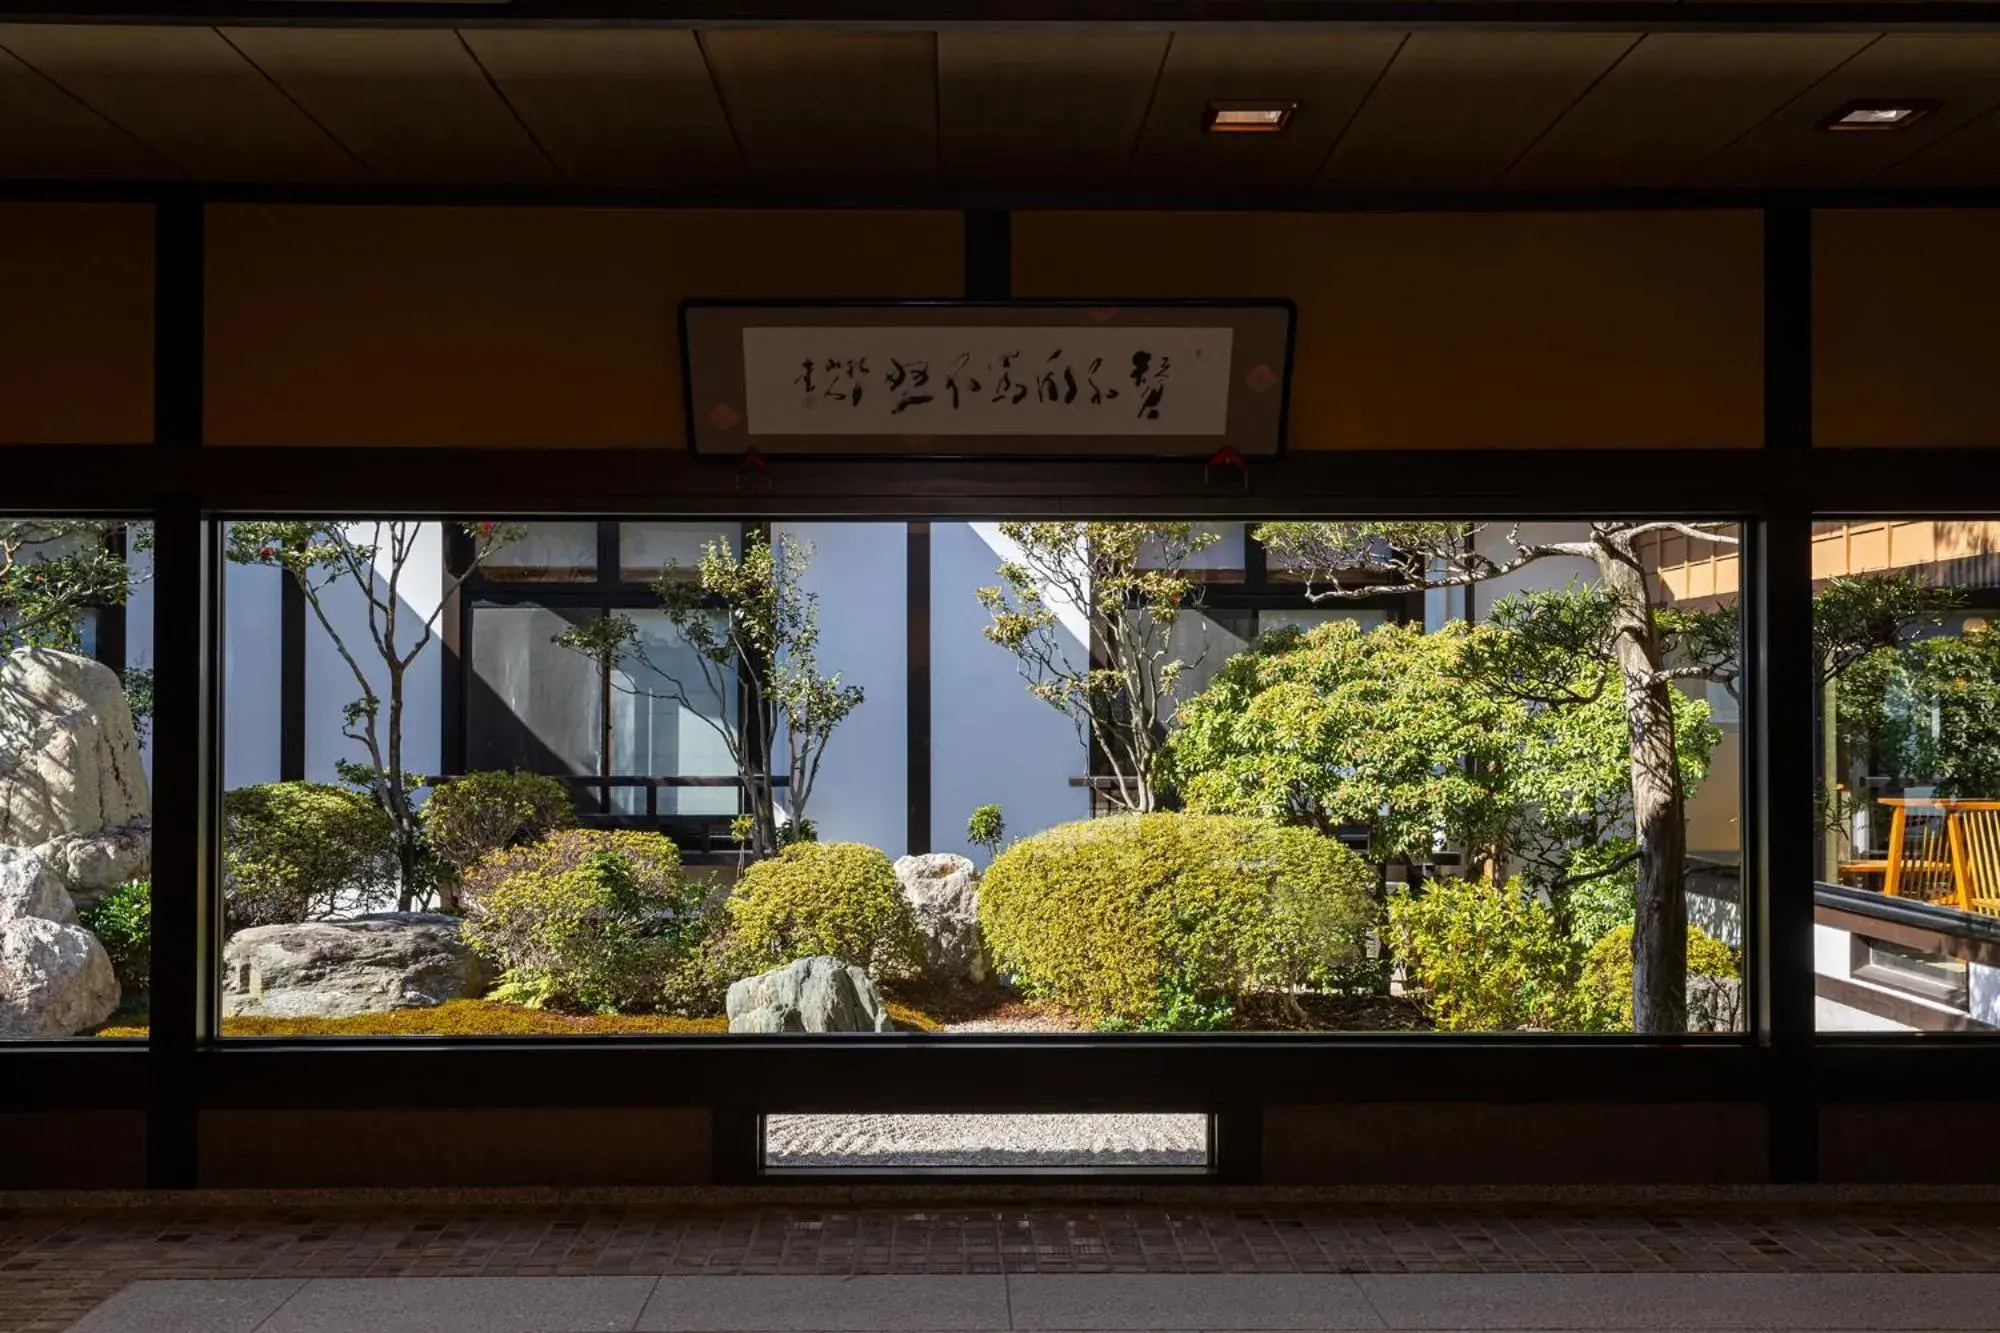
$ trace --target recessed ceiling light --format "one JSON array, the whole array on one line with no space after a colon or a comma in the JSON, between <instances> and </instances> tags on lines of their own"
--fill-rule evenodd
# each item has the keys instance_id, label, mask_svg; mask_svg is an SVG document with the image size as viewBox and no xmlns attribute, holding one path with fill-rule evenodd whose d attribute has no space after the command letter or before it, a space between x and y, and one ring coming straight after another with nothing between
<instances>
[{"instance_id":1,"label":"recessed ceiling light","mask_svg":"<svg viewBox=\"0 0 2000 1333\"><path fill-rule=\"evenodd\" d=\"M1296 102L1221 102L1208 104L1204 114L1204 128L1211 133L1278 133L1286 129L1296 109Z\"/></svg>"},{"instance_id":2,"label":"recessed ceiling light","mask_svg":"<svg viewBox=\"0 0 2000 1333\"><path fill-rule=\"evenodd\" d=\"M1936 109L1939 103L1929 100L1903 99L1881 99L1849 102L1840 107L1819 124L1822 129L1834 132L1882 132L1902 129Z\"/></svg>"}]
</instances>

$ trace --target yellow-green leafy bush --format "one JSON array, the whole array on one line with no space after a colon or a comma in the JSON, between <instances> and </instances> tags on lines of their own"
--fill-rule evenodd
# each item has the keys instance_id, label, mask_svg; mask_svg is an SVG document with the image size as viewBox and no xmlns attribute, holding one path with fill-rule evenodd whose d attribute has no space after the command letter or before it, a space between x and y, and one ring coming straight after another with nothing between
<instances>
[{"instance_id":1,"label":"yellow-green leafy bush","mask_svg":"<svg viewBox=\"0 0 2000 1333\"><path fill-rule=\"evenodd\" d=\"M747 975L803 958L826 954L886 976L912 971L921 961L921 946L913 910L903 896L891 863L881 851L861 843L799 843L788 845L776 856L751 864L740 878L728 903L737 972Z\"/></svg>"},{"instance_id":2,"label":"yellow-green leafy bush","mask_svg":"<svg viewBox=\"0 0 2000 1333\"><path fill-rule=\"evenodd\" d=\"M1634 1025L1633 984L1633 926L1627 923L1610 931L1595 943L1584 960L1582 986L1605 1026L1629 1031ZM1690 1029L1699 1031L1734 1028L1739 991L1699 984L1700 977L1733 980L1740 976L1740 961L1729 946L1691 925L1687 933L1687 972L1689 980Z\"/></svg>"},{"instance_id":3,"label":"yellow-green leafy bush","mask_svg":"<svg viewBox=\"0 0 2000 1333\"><path fill-rule=\"evenodd\" d=\"M224 796L224 897L226 926L230 933L251 926L302 921L341 912L364 911L395 901L397 861L389 817L370 797L358 791L329 784L286 782L233 789Z\"/></svg>"},{"instance_id":4,"label":"yellow-green leafy bush","mask_svg":"<svg viewBox=\"0 0 2000 1333\"><path fill-rule=\"evenodd\" d=\"M1497 887L1476 880L1441 877L1426 884L1420 894L1398 891L1389 906L1392 947L1420 992L1418 999L1439 1029L1486 1031L1529 1029L1570 1030L1594 1026L1594 1013L1576 985L1580 948L1561 929L1546 904L1518 880Z\"/></svg>"},{"instance_id":5,"label":"yellow-green leafy bush","mask_svg":"<svg viewBox=\"0 0 2000 1333\"><path fill-rule=\"evenodd\" d=\"M641 832L565 828L529 845L492 851L473 865L462 886L469 946L503 970L503 984L494 997L526 1004L592 1012L712 1012L719 1004L721 981L710 958L718 915L709 908L711 889L686 875L677 846L665 836Z\"/></svg>"},{"instance_id":6,"label":"yellow-green leafy bush","mask_svg":"<svg viewBox=\"0 0 2000 1333\"><path fill-rule=\"evenodd\" d=\"M1157 813L1111 817L1062 825L1016 843L998 856L981 880L980 923L997 969L1010 974L1031 998L1052 1001L1099 1025L1152 1027L1219 1027L1236 999L1258 988L1313 983L1334 969L1358 963L1372 914L1372 875L1351 851L1317 834L1240 816Z\"/></svg>"},{"instance_id":7,"label":"yellow-green leafy bush","mask_svg":"<svg viewBox=\"0 0 2000 1333\"><path fill-rule=\"evenodd\" d=\"M566 787L552 777L518 771L480 771L438 785L425 802L420 817L426 839L446 880L454 885L481 856L498 849L535 842L553 830L575 825L574 803Z\"/></svg>"}]
</instances>

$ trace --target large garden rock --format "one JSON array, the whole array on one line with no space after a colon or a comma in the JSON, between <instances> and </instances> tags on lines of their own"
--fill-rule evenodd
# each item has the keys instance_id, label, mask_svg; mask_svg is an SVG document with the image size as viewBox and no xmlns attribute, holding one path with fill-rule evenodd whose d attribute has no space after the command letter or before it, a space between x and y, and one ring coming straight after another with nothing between
<instances>
[{"instance_id":1,"label":"large garden rock","mask_svg":"<svg viewBox=\"0 0 2000 1333\"><path fill-rule=\"evenodd\" d=\"M406 1008L428 1007L485 994L488 977L484 967L462 940L459 919L435 913L381 913L336 921L319 921L251 927L232 935L224 945L223 1007L226 1016L341 1017Z\"/></svg>"},{"instance_id":2,"label":"large garden rock","mask_svg":"<svg viewBox=\"0 0 2000 1333\"><path fill-rule=\"evenodd\" d=\"M150 796L127 698L117 675L101 663L80 655L39 648L21 648L0 659L0 845L33 846L69 833L91 833L148 815Z\"/></svg>"},{"instance_id":3,"label":"large garden rock","mask_svg":"<svg viewBox=\"0 0 2000 1333\"><path fill-rule=\"evenodd\" d=\"M969 859L953 854L935 853L903 856L893 865L904 895L914 911L924 946L924 971L934 979L985 982L990 971L978 922L978 869Z\"/></svg>"},{"instance_id":4,"label":"large garden rock","mask_svg":"<svg viewBox=\"0 0 2000 1333\"><path fill-rule=\"evenodd\" d=\"M26 918L39 918L67 924L75 921L75 903L54 870L35 851L0 845L0 922Z\"/></svg>"},{"instance_id":5,"label":"large garden rock","mask_svg":"<svg viewBox=\"0 0 2000 1333\"><path fill-rule=\"evenodd\" d=\"M731 984L726 1002L731 1032L809 1031L816 1032L884 1032L895 1028L882 997L865 970L829 956L815 956Z\"/></svg>"},{"instance_id":6,"label":"large garden rock","mask_svg":"<svg viewBox=\"0 0 2000 1333\"><path fill-rule=\"evenodd\" d=\"M49 866L80 905L86 905L118 885L150 875L150 821L142 818L94 831L62 834L31 849Z\"/></svg>"},{"instance_id":7,"label":"large garden rock","mask_svg":"<svg viewBox=\"0 0 2000 1333\"><path fill-rule=\"evenodd\" d=\"M77 926L39 918L23 917L0 924L0 1039L65 1038L103 1023L118 1006L121 991L109 957L95 937Z\"/></svg>"}]
</instances>

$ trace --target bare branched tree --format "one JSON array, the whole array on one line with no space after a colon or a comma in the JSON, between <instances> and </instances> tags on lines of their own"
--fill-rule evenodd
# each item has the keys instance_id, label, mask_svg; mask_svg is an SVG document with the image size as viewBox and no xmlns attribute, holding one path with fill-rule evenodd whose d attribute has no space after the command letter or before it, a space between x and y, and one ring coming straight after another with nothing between
<instances>
[{"instance_id":1,"label":"bare branched tree","mask_svg":"<svg viewBox=\"0 0 2000 1333\"><path fill-rule=\"evenodd\" d=\"M407 577L411 561L440 541L434 524L402 520L239 522L229 527L226 550L232 563L279 568L299 587L309 608L353 677L360 694L343 711L343 735L361 746L368 762L337 761L336 769L344 781L369 792L390 821L398 862L397 909L408 911L430 883L414 796L429 780L407 769L404 756L404 716L407 673L435 638L442 615L466 579L498 550L521 536L519 526L485 522L462 525L470 555L461 569L446 568L437 586L412 587ZM329 606L349 598L365 610L364 640L352 641ZM381 685L362 660L365 655L380 666Z\"/></svg>"},{"instance_id":2,"label":"bare branched tree","mask_svg":"<svg viewBox=\"0 0 2000 1333\"><path fill-rule=\"evenodd\" d=\"M1000 532L1020 553L998 566L1002 584L978 589L977 597L992 617L985 636L1016 654L1031 693L1070 718L1086 748L1094 747L1112 778L1107 798L1117 808L1143 812L1155 809L1161 796L1159 766L1174 708L1176 681L1191 664L1177 657L1170 639L1179 616L1199 601L1202 585L1185 571L1193 557L1219 540L1216 533L1189 523L1013 522L1000 524ZM1081 618L1085 642L1072 646L1063 632L1062 609L1067 606Z\"/></svg>"}]
</instances>

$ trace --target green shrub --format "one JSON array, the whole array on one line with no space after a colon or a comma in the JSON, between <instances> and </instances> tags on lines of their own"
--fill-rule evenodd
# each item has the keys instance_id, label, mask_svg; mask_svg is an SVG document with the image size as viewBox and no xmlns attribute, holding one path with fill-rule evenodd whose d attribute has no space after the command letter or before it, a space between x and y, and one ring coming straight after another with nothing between
<instances>
[{"instance_id":1,"label":"green shrub","mask_svg":"<svg viewBox=\"0 0 2000 1333\"><path fill-rule=\"evenodd\" d=\"M493 850L535 842L553 830L575 825L574 803L567 789L553 777L517 771L482 771L466 775L434 788L419 815L426 840L438 862L447 891L452 890L478 859Z\"/></svg>"},{"instance_id":2,"label":"green shrub","mask_svg":"<svg viewBox=\"0 0 2000 1333\"><path fill-rule=\"evenodd\" d=\"M1365 963L1368 937L1382 916L1376 897L1378 877L1365 860L1340 842L1302 827L1272 827L1263 836L1271 840L1279 866L1262 935L1265 948L1257 969L1261 984L1312 990L1345 990Z\"/></svg>"},{"instance_id":3,"label":"green shrub","mask_svg":"<svg viewBox=\"0 0 2000 1333\"><path fill-rule=\"evenodd\" d=\"M888 976L912 971L922 959L914 912L904 898L890 861L880 850L862 844L797 842L786 846L777 856L751 864L744 872L728 902L739 973L756 973L806 956L829 955Z\"/></svg>"},{"instance_id":4,"label":"green shrub","mask_svg":"<svg viewBox=\"0 0 2000 1333\"><path fill-rule=\"evenodd\" d=\"M1035 998L1057 1002L1101 1027L1220 1027L1236 999L1258 988L1313 983L1359 961L1372 913L1372 874L1353 852L1317 834L1240 816L1157 813L1104 818L1063 825L1017 842L997 857L981 880L980 921L996 966Z\"/></svg>"},{"instance_id":5,"label":"green shrub","mask_svg":"<svg viewBox=\"0 0 2000 1333\"><path fill-rule=\"evenodd\" d=\"M1005 824L1002 806L990 803L975 808L968 819L966 833L968 843L985 849L989 857L996 854L1005 837Z\"/></svg>"},{"instance_id":6,"label":"green shrub","mask_svg":"<svg viewBox=\"0 0 2000 1333\"><path fill-rule=\"evenodd\" d=\"M224 797L224 895L226 928L232 932L251 926L307 920L343 911L372 910L395 900L398 864L388 815L364 794L329 784L289 782L233 789Z\"/></svg>"},{"instance_id":7,"label":"green shrub","mask_svg":"<svg viewBox=\"0 0 2000 1333\"><path fill-rule=\"evenodd\" d=\"M720 1001L720 974L711 965L711 947L717 922L710 888L686 875L677 846L663 835L641 832L563 829L529 845L491 851L469 869L462 887L466 939L474 950L502 970L503 982L495 996L512 1002L588 1012L714 1012Z\"/></svg>"},{"instance_id":8,"label":"green shrub","mask_svg":"<svg viewBox=\"0 0 2000 1333\"><path fill-rule=\"evenodd\" d=\"M1563 933L1546 905L1517 880L1497 888L1474 879L1443 878L1430 881L1420 894L1398 891L1389 906L1392 946L1422 993L1419 1000L1438 1028L1448 1030L1578 1029L1593 1026L1592 1008L1580 996L1575 980L1581 949Z\"/></svg>"},{"instance_id":9,"label":"green shrub","mask_svg":"<svg viewBox=\"0 0 2000 1333\"><path fill-rule=\"evenodd\" d=\"M1697 984L1697 978L1738 979L1741 962L1729 946L1691 925L1687 933L1687 971L1689 979L1689 1027L1691 1031L1734 1030L1741 993L1734 988ZM1608 932L1590 949L1583 963L1582 988L1589 1002L1596 1007L1602 1026L1629 1031L1634 1023L1633 988L1633 926L1627 923Z\"/></svg>"},{"instance_id":10,"label":"green shrub","mask_svg":"<svg viewBox=\"0 0 2000 1333\"><path fill-rule=\"evenodd\" d=\"M97 938L111 960L122 990L128 1000L149 990L150 946L150 880L141 878L121 884L78 912L79 924Z\"/></svg>"}]
</instances>

